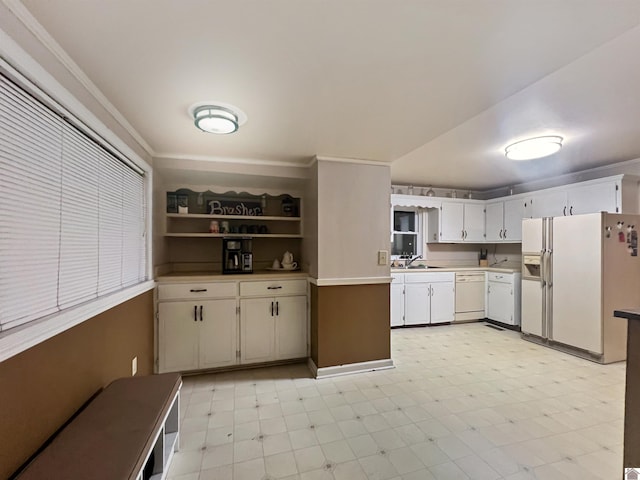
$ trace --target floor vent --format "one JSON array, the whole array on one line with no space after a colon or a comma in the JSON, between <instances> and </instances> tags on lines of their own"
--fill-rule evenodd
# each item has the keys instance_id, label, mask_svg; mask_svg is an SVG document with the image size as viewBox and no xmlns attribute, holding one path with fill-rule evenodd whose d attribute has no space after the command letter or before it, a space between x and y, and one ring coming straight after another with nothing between
<instances>
[{"instance_id":1,"label":"floor vent","mask_svg":"<svg viewBox=\"0 0 640 480\"><path fill-rule=\"evenodd\" d=\"M504 331L504 329L496 326L487 324L488 325L484 325L486 326L493 329L500 331Z\"/></svg>"}]
</instances>

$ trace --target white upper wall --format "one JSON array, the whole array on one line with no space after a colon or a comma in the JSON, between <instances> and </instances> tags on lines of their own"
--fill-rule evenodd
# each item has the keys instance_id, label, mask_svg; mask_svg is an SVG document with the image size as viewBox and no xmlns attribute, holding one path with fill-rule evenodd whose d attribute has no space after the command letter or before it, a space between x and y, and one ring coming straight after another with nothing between
<instances>
[{"instance_id":1,"label":"white upper wall","mask_svg":"<svg viewBox=\"0 0 640 480\"><path fill-rule=\"evenodd\" d=\"M389 276L389 264L378 266L377 261L378 250L389 250L390 169L388 165L378 165L363 163L351 163L323 160L319 159L317 167L318 173L318 263L317 279L331 279L385 277Z\"/></svg>"}]
</instances>

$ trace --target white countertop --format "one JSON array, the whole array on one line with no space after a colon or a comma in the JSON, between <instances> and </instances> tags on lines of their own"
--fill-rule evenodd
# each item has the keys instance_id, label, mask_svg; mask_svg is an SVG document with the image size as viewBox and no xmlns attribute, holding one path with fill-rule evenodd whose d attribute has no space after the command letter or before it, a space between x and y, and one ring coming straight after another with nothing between
<instances>
[{"instance_id":1,"label":"white countertop","mask_svg":"<svg viewBox=\"0 0 640 480\"><path fill-rule=\"evenodd\" d=\"M391 268L391 273L407 273L409 274L417 272L456 272L479 271L488 272L511 273L520 273L520 269L514 268L486 267L475 266L467 267L458 266L460 267L433 267L406 269L408 268Z\"/></svg>"},{"instance_id":2,"label":"white countertop","mask_svg":"<svg viewBox=\"0 0 640 480\"><path fill-rule=\"evenodd\" d=\"M260 270L250 274L223 274L218 271L173 272L157 276L155 280L160 283L169 282L193 282L216 281L231 280L235 281L240 280L245 280L249 281L258 280L289 279L305 279L309 276L306 272L298 271L274 271Z\"/></svg>"}]
</instances>

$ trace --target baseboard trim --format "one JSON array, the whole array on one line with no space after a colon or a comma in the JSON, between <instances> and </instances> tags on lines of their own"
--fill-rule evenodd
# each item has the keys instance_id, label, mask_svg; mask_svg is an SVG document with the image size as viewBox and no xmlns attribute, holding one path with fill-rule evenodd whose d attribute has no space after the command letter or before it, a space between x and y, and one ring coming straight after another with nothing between
<instances>
[{"instance_id":1,"label":"baseboard trim","mask_svg":"<svg viewBox=\"0 0 640 480\"><path fill-rule=\"evenodd\" d=\"M312 359L308 358L308 366L313 376L317 379L332 377L364 372L391 369L395 367L392 359L388 359L371 361L346 364L335 366L318 368Z\"/></svg>"}]
</instances>

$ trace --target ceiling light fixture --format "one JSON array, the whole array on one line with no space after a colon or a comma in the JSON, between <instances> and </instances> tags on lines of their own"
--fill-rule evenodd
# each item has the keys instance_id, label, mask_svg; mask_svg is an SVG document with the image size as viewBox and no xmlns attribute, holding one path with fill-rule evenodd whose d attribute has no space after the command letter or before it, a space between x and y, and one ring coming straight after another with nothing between
<instances>
[{"instance_id":1,"label":"ceiling light fixture","mask_svg":"<svg viewBox=\"0 0 640 480\"><path fill-rule=\"evenodd\" d=\"M246 122L247 118L245 114L239 109L231 105L220 102L208 102L200 102L193 105L189 108L189 115L193 118L195 126L204 132L220 134L228 134L236 132L240 126Z\"/></svg>"},{"instance_id":2,"label":"ceiling light fixture","mask_svg":"<svg viewBox=\"0 0 640 480\"><path fill-rule=\"evenodd\" d=\"M527 160L545 157L553 154L559 151L562 147L563 138L559 136L541 136L516 142L506 147L505 152L506 157L512 160Z\"/></svg>"}]
</instances>

